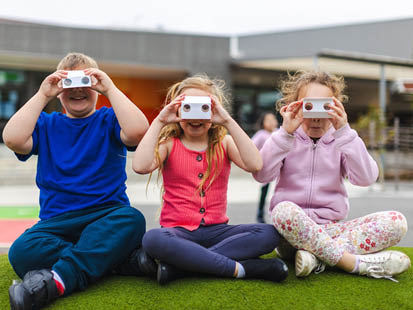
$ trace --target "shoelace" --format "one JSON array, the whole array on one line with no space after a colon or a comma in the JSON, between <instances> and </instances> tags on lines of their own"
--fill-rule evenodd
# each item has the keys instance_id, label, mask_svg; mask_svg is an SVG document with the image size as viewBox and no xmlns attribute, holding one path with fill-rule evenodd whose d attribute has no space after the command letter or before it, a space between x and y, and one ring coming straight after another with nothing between
<instances>
[{"instance_id":1,"label":"shoelace","mask_svg":"<svg viewBox=\"0 0 413 310\"><path fill-rule=\"evenodd\" d=\"M384 275L384 268L380 266L369 266L366 271L366 275L369 277L378 278L384 278L392 281L398 283L399 281L388 275Z\"/></svg>"},{"instance_id":2,"label":"shoelace","mask_svg":"<svg viewBox=\"0 0 413 310\"><path fill-rule=\"evenodd\" d=\"M325 270L326 266L323 262L319 261L316 268L315 267L314 274L318 274L323 272Z\"/></svg>"}]
</instances>

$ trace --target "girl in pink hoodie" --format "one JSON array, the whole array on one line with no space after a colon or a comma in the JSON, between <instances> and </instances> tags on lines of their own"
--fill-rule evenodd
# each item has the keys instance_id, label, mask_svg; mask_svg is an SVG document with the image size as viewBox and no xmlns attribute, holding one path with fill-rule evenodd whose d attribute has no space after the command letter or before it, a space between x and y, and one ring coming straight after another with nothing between
<instances>
[{"instance_id":1,"label":"girl in pink hoodie","mask_svg":"<svg viewBox=\"0 0 413 310\"><path fill-rule=\"evenodd\" d=\"M271 135L260 151L263 159L263 170L254 173L254 178L261 183L266 183L276 180L276 185L270 208L272 221L276 229L287 240L278 249L282 257L287 259L295 253L295 263L296 275L303 277L309 275L313 270L317 273L324 270L325 264L338 267L349 272L379 278L390 278L405 271L411 266L409 256L397 251L380 251L398 243L407 231L407 222L404 216L396 211L378 212L345 222L349 209L348 196L343 182L346 177L353 185L368 186L375 182L378 176L378 167L355 130L350 128L342 101L347 98L342 94L345 87L343 79L324 72L312 71L289 76L282 86L283 97L278 104L283 121L282 127ZM329 118L303 118L303 98L313 98L324 97L332 98L334 104L330 104Z\"/></svg>"}]
</instances>

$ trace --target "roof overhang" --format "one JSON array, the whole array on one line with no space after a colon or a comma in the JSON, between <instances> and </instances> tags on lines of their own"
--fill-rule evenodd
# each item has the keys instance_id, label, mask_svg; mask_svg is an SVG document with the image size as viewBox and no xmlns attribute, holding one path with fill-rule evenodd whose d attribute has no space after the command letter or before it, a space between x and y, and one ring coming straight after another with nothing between
<instances>
[{"instance_id":1,"label":"roof overhang","mask_svg":"<svg viewBox=\"0 0 413 310\"><path fill-rule=\"evenodd\" d=\"M172 79L181 78L187 74L187 71L183 69L170 68L161 66L154 66L130 63L114 62L99 60L99 67L107 73L113 75L147 78ZM13 55L0 51L0 68L9 69L41 71L52 72L55 70L60 58L55 56L40 57L37 55L23 54L15 54Z\"/></svg>"},{"instance_id":2,"label":"roof overhang","mask_svg":"<svg viewBox=\"0 0 413 310\"><path fill-rule=\"evenodd\" d=\"M385 76L386 80L394 81L394 80L413 77L413 60L367 54L361 53L357 53L325 49L313 56L303 57L289 57L277 59L236 60L235 59L234 64L240 67L270 70L281 71L312 70L315 68L332 73L347 77L365 79L380 80L381 74L381 66L385 65Z\"/></svg>"}]
</instances>

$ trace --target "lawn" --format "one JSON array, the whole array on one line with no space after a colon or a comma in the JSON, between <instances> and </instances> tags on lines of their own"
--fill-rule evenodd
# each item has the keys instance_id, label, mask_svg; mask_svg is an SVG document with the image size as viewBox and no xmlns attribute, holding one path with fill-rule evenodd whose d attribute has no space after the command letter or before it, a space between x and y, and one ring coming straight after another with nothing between
<instances>
[{"instance_id":1,"label":"lawn","mask_svg":"<svg viewBox=\"0 0 413 310\"><path fill-rule=\"evenodd\" d=\"M71 309L75 310L110 309L120 310L125 309L272 309L276 310L291 309L376 309L413 309L413 268L398 277L399 283L383 279L374 279L347 274L333 268L319 275L311 275L304 279L295 278L293 266L289 264L290 274L286 281L281 284L257 280L243 280L219 279L211 277L199 278L188 278L175 281L161 288L154 279L116 276L106 278L97 284L91 286L84 292L76 293L66 298L58 300L45 309ZM0 309L9 309L8 288L16 276L8 262L6 255L0 255ZM393 248L405 252L413 261L413 248Z\"/></svg>"}]
</instances>

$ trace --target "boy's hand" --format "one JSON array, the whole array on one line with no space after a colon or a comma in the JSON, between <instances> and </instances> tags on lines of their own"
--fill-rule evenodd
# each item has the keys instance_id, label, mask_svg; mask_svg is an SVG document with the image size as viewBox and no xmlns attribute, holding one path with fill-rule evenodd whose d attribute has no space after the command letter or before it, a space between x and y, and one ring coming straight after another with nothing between
<instances>
[{"instance_id":1,"label":"boy's hand","mask_svg":"<svg viewBox=\"0 0 413 310\"><path fill-rule=\"evenodd\" d=\"M345 109L343 105L337 98L333 97L334 105L329 105L332 110L327 113L332 117L330 120L335 129L337 130L341 128L347 124L347 115L345 111Z\"/></svg>"},{"instance_id":2,"label":"boy's hand","mask_svg":"<svg viewBox=\"0 0 413 310\"><path fill-rule=\"evenodd\" d=\"M108 75L104 72L96 68L88 68L83 70L85 74L86 75L91 76L91 80L92 84L91 88L96 91L107 96L108 96L108 92L117 87L115 85Z\"/></svg>"},{"instance_id":3,"label":"boy's hand","mask_svg":"<svg viewBox=\"0 0 413 310\"><path fill-rule=\"evenodd\" d=\"M284 106L280 109L280 113L283 118L283 122L282 126L287 133L292 134L293 134L303 121L302 107L303 101L301 100L299 101L293 102L285 106Z\"/></svg>"},{"instance_id":4,"label":"boy's hand","mask_svg":"<svg viewBox=\"0 0 413 310\"><path fill-rule=\"evenodd\" d=\"M227 110L219 103L218 104L218 99L216 96L210 95L211 101L211 111L212 113L211 118L211 122L217 124L224 126L231 120L231 117Z\"/></svg>"},{"instance_id":5,"label":"boy's hand","mask_svg":"<svg viewBox=\"0 0 413 310\"><path fill-rule=\"evenodd\" d=\"M181 105L181 104L184 99L185 95L181 94L164 107L158 115L157 118L163 125L166 125L172 123L180 122L181 120L180 116L178 114L178 110Z\"/></svg>"},{"instance_id":6,"label":"boy's hand","mask_svg":"<svg viewBox=\"0 0 413 310\"><path fill-rule=\"evenodd\" d=\"M54 98L58 95L63 91L63 86L62 88L61 80L67 77L67 71L62 70L58 70L46 77L42 83L39 89L39 93L44 96L47 100L48 101Z\"/></svg>"}]
</instances>

